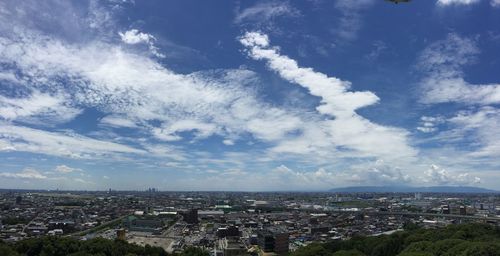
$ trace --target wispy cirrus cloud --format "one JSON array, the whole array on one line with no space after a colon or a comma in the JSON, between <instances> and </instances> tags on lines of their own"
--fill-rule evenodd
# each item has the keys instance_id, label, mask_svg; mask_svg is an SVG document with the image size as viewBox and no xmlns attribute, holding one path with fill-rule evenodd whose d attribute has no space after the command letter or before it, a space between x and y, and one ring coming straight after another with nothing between
<instances>
[{"instance_id":1,"label":"wispy cirrus cloud","mask_svg":"<svg viewBox=\"0 0 500 256\"><path fill-rule=\"evenodd\" d=\"M65 165L60 165L55 168L55 172L42 172L36 169L29 167L25 168L20 171L16 172L0 172L0 177L5 179L1 180L0 181L3 187L16 188L15 186L12 186L13 180L19 180L25 184L31 184L35 189L39 189L50 184L55 185L60 188L69 189L74 189L80 185L84 185L88 187L90 185L96 185L93 181L79 177L71 177L71 172L78 172L82 175L82 170L80 169L72 168Z\"/></svg>"},{"instance_id":2,"label":"wispy cirrus cloud","mask_svg":"<svg viewBox=\"0 0 500 256\"><path fill-rule=\"evenodd\" d=\"M84 171L78 168L73 168L66 165L58 165L54 170L59 173L66 174L76 172L81 172Z\"/></svg>"},{"instance_id":3,"label":"wispy cirrus cloud","mask_svg":"<svg viewBox=\"0 0 500 256\"><path fill-rule=\"evenodd\" d=\"M126 127L141 130L155 139L170 141L177 141L182 139L181 133L194 133L197 138L204 138L214 135L230 138L234 143L241 134L249 133L262 140L270 141L282 139L289 131L297 128L301 118L291 111L284 110L259 100L252 85L258 80L254 72L242 69L209 71L186 74L178 74L164 67L155 60L104 41L95 40L83 43L71 43L40 31L26 28L21 31L12 31L0 39L2 63L13 66L21 79L30 81L29 85L24 85L28 94L18 98L4 97L6 116L15 107L19 108L18 113L28 117L47 117L45 109L62 111L66 106L71 110L78 107L96 108L108 115L101 119L101 124L113 128ZM122 35L128 42L138 43L152 38L142 35L138 32ZM61 122L67 122L76 117L81 112L68 110L68 115ZM35 100L41 98L40 104ZM277 127L282 129L268 129ZM15 147L19 149L28 147Z\"/></svg>"},{"instance_id":4,"label":"wispy cirrus cloud","mask_svg":"<svg viewBox=\"0 0 500 256\"><path fill-rule=\"evenodd\" d=\"M273 19L284 16L295 17L300 15L300 11L292 6L289 1L261 1L250 7L237 11L234 21L236 23L254 22L260 23L265 22L269 22Z\"/></svg>"},{"instance_id":5,"label":"wispy cirrus cloud","mask_svg":"<svg viewBox=\"0 0 500 256\"><path fill-rule=\"evenodd\" d=\"M455 34L449 34L444 40L440 40L430 44L420 55L418 65L419 69L423 72L423 77L420 83L421 94L420 101L426 104L442 104L451 103L460 105L463 109L442 121L449 125L449 129L441 131L435 138L445 143L455 145L465 151L469 157L497 157L500 153L499 138L495 129L500 125L497 105L500 101L500 84L476 84L465 81L463 67L474 63L479 53L479 49L475 40Z\"/></svg>"},{"instance_id":6,"label":"wispy cirrus cloud","mask_svg":"<svg viewBox=\"0 0 500 256\"><path fill-rule=\"evenodd\" d=\"M362 15L363 11L367 9L376 2L373 0L337 0L335 3L335 7L341 14L338 19L338 26L331 31L342 40L340 41L348 42L356 39L359 31L363 27Z\"/></svg>"},{"instance_id":7,"label":"wispy cirrus cloud","mask_svg":"<svg viewBox=\"0 0 500 256\"><path fill-rule=\"evenodd\" d=\"M99 156L110 155L121 153L128 154L145 154L146 151L121 144L94 139L80 135L74 134L67 134L60 132L52 132L25 127L18 126L6 123L0 124L0 139L1 151L25 151L63 157L78 158L91 158Z\"/></svg>"},{"instance_id":8,"label":"wispy cirrus cloud","mask_svg":"<svg viewBox=\"0 0 500 256\"><path fill-rule=\"evenodd\" d=\"M422 95L421 100L423 103L432 104L450 102L457 102L467 104L475 104L484 105L500 103L500 84L474 84L467 82L464 78L463 67L472 63L479 52L475 40L452 33L447 36L445 40L440 40L429 45L420 55L418 65L419 69L423 71L425 75L420 83L422 88Z\"/></svg>"},{"instance_id":9,"label":"wispy cirrus cloud","mask_svg":"<svg viewBox=\"0 0 500 256\"><path fill-rule=\"evenodd\" d=\"M0 95L0 117L6 120L14 120L28 123L32 123L44 125L55 125L59 123L63 123L73 119L80 114L81 114L82 110L67 103L64 95L57 94L43 93L35 90L28 97L14 98Z\"/></svg>"},{"instance_id":10,"label":"wispy cirrus cloud","mask_svg":"<svg viewBox=\"0 0 500 256\"><path fill-rule=\"evenodd\" d=\"M0 177L9 178L29 179L45 179L49 178L38 171L32 168L26 168L19 172L0 172Z\"/></svg>"},{"instance_id":11,"label":"wispy cirrus cloud","mask_svg":"<svg viewBox=\"0 0 500 256\"><path fill-rule=\"evenodd\" d=\"M438 0L437 3L437 5L443 6L454 5L468 5L478 3L481 1L479 0Z\"/></svg>"},{"instance_id":12,"label":"wispy cirrus cloud","mask_svg":"<svg viewBox=\"0 0 500 256\"><path fill-rule=\"evenodd\" d=\"M477 109L460 111L454 116L447 121L455 127L448 132L452 134L457 138L463 138L462 140L468 139L473 146L469 155L475 157L492 158L494 161L500 154L500 135L496 131L499 126L500 128L500 109L491 106L483 107Z\"/></svg>"},{"instance_id":13,"label":"wispy cirrus cloud","mask_svg":"<svg viewBox=\"0 0 500 256\"><path fill-rule=\"evenodd\" d=\"M115 128L123 127L132 128L136 128L138 127L136 123L125 115L109 115L102 118L99 123L102 125L106 126L117 127Z\"/></svg>"}]
</instances>

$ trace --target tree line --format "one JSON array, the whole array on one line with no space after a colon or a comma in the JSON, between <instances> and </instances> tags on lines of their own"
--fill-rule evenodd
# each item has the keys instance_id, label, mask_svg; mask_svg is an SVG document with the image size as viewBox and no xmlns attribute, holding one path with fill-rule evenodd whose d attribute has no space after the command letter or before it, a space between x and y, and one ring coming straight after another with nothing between
<instances>
[{"instance_id":1,"label":"tree line","mask_svg":"<svg viewBox=\"0 0 500 256\"><path fill-rule=\"evenodd\" d=\"M387 235L358 237L343 241L335 241L324 243L314 243L299 249L291 254L293 256L495 256L500 255L500 229L492 225L475 223L471 224L454 225L450 225L444 228L431 229L415 228Z\"/></svg>"},{"instance_id":2,"label":"tree line","mask_svg":"<svg viewBox=\"0 0 500 256\"><path fill-rule=\"evenodd\" d=\"M120 240L112 240L101 238L96 238L84 241L68 237L43 237L39 238L32 238L23 240L13 243L0 242L0 255L5 256L166 256L170 255L163 248L147 245L141 246ZM176 256L209 256L208 252L199 248L189 247Z\"/></svg>"}]
</instances>

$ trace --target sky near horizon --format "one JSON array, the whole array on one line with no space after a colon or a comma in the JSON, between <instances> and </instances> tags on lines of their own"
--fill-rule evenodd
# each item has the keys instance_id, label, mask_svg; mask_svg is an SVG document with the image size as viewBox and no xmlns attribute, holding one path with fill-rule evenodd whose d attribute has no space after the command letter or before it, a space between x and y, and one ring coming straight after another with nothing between
<instances>
[{"instance_id":1,"label":"sky near horizon","mask_svg":"<svg viewBox=\"0 0 500 256\"><path fill-rule=\"evenodd\" d=\"M500 0L433 0L396 4L381 0L237 1L141 1L119 0L85 1L23 1L7 0L0 3L0 188L49 189L101 189L140 190L154 187L163 190L322 190L337 187L366 185L389 186L461 185L500 189Z\"/></svg>"}]
</instances>

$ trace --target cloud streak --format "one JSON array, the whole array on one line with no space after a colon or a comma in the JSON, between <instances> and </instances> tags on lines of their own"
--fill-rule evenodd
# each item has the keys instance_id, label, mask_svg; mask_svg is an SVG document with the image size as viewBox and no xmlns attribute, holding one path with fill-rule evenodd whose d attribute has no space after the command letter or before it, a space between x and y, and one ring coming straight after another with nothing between
<instances>
[{"instance_id":1,"label":"cloud streak","mask_svg":"<svg viewBox=\"0 0 500 256\"><path fill-rule=\"evenodd\" d=\"M450 129L440 132L436 138L444 143L455 145L465 151L468 157L498 157L500 153L500 138L497 134L496 130L500 124L498 105L500 101L500 84L472 84L464 79L463 67L473 63L477 58L479 51L476 40L450 33L445 39L434 42L422 51L417 65L424 75L420 83L421 92L420 101L425 104L440 104L451 103L458 104L462 109L446 120L446 124L450 125ZM421 128L427 131L435 131L433 122L423 122L428 125Z\"/></svg>"},{"instance_id":2,"label":"cloud streak","mask_svg":"<svg viewBox=\"0 0 500 256\"><path fill-rule=\"evenodd\" d=\"M47 179L48 177L42 174L38 171L32 168L26 168L19 172L15 173L9 172L0 172L0 177L10 178L29 179Z\"/></svg>"},{"instance_id":3,"label":"cloud streak","mask_svg":"<svg viewBox=\"0 0 500 256\"><path fill-rule=\"evenodd\" d=\"M421 82L422 92L421 102L431 104L453 102L484 105L500 103L500 84L472 84L464 80L462 68L466 65L471 64L479 52L476 42L470 38L462 37L456 34L449 34L446 39L435 42L430 45L420 54L418 66L426 75Z\"/></svg>"},{"instance_id":4,"label":"cloud streak","mask_svg":"<svg viewBox=\"0 0 500 256\"><path fill-rule=\"evenodd\" d=\"M0 151L24 151L64 157L77 158L90 158L107 155L111 155L119 153L132 154L145 154L147 151L116 143L98 140L83 136L74 134L66 134L58 132L51 132L24 127L16 126L3 122L0 126Z\"/></svg>"},{"instance_id":5,"label":"cloud streak","mask_svg":"<svg viewBox=\"0 0 500 256\"><path fill-rule=\"evenodd\" d=\"M456 5L466 5L475 4L481 1L479 0L438 0L437 3L437 5L443 6Z\"/></svg>"},{"instance_id":6,"label":"cloud streak","mask_svg":"<svg viewBox=\"0 0 500 256\"><path fill-rule=\"evenodd\" d=\"M278 17L286 16L291 17L300 15L300 12L295 8L291 6L289 2L285 1L264 1L256 4L250 7L244 9L238 12L237 13L234 19L234 23L256 22L260 23L264 22L268 22Z\"/></svg>"},{"instance_id":7,"label":"cloud streak","mask_svg":"<svg viewBox=\"0 0 500 256\"><path fill-rule=\"evenodd\" d=\"M329 146L346 147L368 156L391 157L407 157L415 155L415 150L408 145L406 137L407 133L401 129L377 125L355 113L357 109L377 103L379 98L371 92L364 92L350 91L351 83L317 72L310 68L299 67L296 61L280 54L279 48L271 46L267 35L256 32L249 32L240 38L240 42L247 48L248 54L253 59L266 61L269 68L277 73L284 79L292 83L297 84L307 89L311 95L321 98L321 104L315 109L321 114L334 118L330 120L322 121L318 128L310 128L320 130L326 140L330 141ZM287 142L288 146L277 149L283 150L303 147L303 142L313 143L323 141L319 144L305 146L309 148L326 146L323 139L316 140L309 138L302 140L309 133L305 130L305 136L296 140L297 146Z\"/></svg>"},{"instance_id":8,"label":"cloud streak","mask_svg":"<svg viewBox=\"0 0 500 256\"><path fill-rule=\"evenodd\" d=\"M371 0L337 0L335 3L335 7L341 14L338 19L338 26L332 32L339 37L343 41L347 42L352 41L356 39L359 31L362 27L363 24L362 19L362 12L366 9L373 5L375 1Z\"/></svg>"}]
</instances>

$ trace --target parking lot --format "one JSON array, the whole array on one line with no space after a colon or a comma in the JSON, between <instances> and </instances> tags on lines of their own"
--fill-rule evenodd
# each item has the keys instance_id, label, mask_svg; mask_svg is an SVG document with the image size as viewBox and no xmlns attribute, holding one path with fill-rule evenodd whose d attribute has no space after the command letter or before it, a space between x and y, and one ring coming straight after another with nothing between
<instances>
[{"instance_id":1,"label":"parking lot","mask_svg":"<svg viewBox=\"0 0 500 256\"><path fill-rule=\"evenodd\" d=\"M126 238L128 242L137 244L143 246L147 244L151 246L154 246L161 247L169 253L173 252L172 251L173 239L162 237L154 236L149 233L137 232L130 232L132 233L128 233Z\"/></svg>"}]
</instances>

